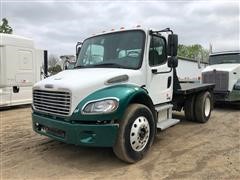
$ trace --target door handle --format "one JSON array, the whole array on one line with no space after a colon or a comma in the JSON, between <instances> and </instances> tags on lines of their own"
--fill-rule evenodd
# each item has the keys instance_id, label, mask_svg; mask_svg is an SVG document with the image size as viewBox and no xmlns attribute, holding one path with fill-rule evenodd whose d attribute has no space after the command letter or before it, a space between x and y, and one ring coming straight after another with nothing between
<instances>
[{"instance_id":1,"label":"door handle","mask_svg":"<svg viewBox=\"0 0 240 180\"><path fill-rule=\"evenodd\" d=\"M165 71L161 72L161 70L159 73L157 69L151 69L152 73L155 74L163 74L170 73L171 72L173 68L169 68L171 69L169 71Z\"/></svg>"},{"instance_id":2,"label":"door handle","mask_svg":"<svg viewBox=\"0 0 240 180\"><path fill-rule=\"evenodd\" d=\"M167 88L170 88L172 80L172 77L170 76L168 77Z\"/></svg>"},{"instance_id":3,"label":"door handle","mask_svg":"<svg viewBox=\"0 0 240 180\"><path fill-rule=\"evenodd\" d=\"M157 69L153 69L151 70L153 74L157 74L158 73Z\"/></svg>"}]
</instances>

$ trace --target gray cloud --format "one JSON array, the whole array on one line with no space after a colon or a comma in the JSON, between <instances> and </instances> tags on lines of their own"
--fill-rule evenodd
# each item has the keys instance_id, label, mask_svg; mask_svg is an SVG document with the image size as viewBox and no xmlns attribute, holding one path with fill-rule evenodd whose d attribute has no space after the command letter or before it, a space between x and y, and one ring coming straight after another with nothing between
<instances>
[{"instance_id":1,"label":"gray cloud","mask_svg":"<svg viewBox=\"0 0 240 180\"><path fill-rule=\"evenodd\" d=\"M33 38L37 47L49 50L50 53L61 55L62 54L74 54L76 41L81 41L85 38L95 33L99 33L104 30L109 30L113 28L118 29L123 26L129 28L140 24L145 27L160 29L167 27L171 27L175 32L179 34L179 39L180 43L189 44L200 44L207 48L211 42L215 51L236 49L240 49L239 44L239 1L233 1L160 1L118 2L111 1L77 2L34 2L3 2L1 9L1 16L9 19L10 24L13 28L15 34Z\"/></svg>"}]
</instances>

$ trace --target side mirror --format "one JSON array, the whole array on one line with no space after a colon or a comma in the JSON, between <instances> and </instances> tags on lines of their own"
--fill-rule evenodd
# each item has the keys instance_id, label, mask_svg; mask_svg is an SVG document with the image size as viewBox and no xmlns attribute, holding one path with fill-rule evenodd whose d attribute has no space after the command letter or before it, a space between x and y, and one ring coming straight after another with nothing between
<instances>
[{"instance_id":1,"label":"side mirror","mask_svg":"<svg viewBox=\"0 0 240 180\"><path fill-rule=\"evenodd\" d=\"M64 67L64 70L67 70L68 68L68 66L66 64Z\"/></svg>"},{"instance_id":2,"label":"side mirror","mask_svg":"<svg viewBox=\"0 0 240 180\"><path fill-rule=\"evenodd\" d=\"M174 57L177 56L178 44L178 35L176 34L169 34L168 37L168 50L167 52L168 56Z\"/></svg>"},{"instance_id":3,"label":"side mirror","mask_svg":"<svg viewBox=\"0 0 240 180\"><path fill-rule=\"evenodd\" d=\"M178 60L176 56L174 57L169 57L168 60L168 67L172 68L176 68L178 65Z\"/></svg>"},{"instance_id":4,"label":"side mirror","mask_svg":"<svg viewBox=\"0 0 240 180\"><path fill-rule=\"evenodd\" d=\"M76 58L77 60L80 50L81 50L82 42L78 42L76 45Z\"/></svg>"},{"instance_id":5,"label":"side mirror","mask_svg":"<svg viewBox=\"0 0 240 180\"><path fill-rule=\"evenodd\" d=\"M81 49L81 47L78 47L76 50L76 60L78 56Z\"/></svg>"},{"instance_id":6,"label":"side mirror","mask_svg":"<svg viewBox=\"0 0 240 180\"><path fill-rule=\"evenodd\" d=\"M64 62L63 66L63 70L67 70L68 68L68 66L69 62L67 58Z\"/></svg>"}]
</instances>

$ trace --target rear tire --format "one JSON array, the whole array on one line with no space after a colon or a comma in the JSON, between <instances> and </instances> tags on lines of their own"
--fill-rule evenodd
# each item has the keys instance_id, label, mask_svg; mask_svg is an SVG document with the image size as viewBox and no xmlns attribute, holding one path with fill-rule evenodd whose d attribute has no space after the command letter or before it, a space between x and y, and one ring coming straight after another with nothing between
<instances>
[{"instance_id":1,"label":"rear tire","mask_svg":"<svg viewBox=\"0 0 240 180\"><path fill-rule=\"evenodd\" d=\"M209 119L211 115L212 105L212 97L211 93L207 91L208 92L203 92L198 95L197 94L195 105L195 117L196 115L195 121L201 123L206 123Z\"/></svg>"},{"instance_id":2,"label":"rear tire","mask_svg":"<svg viewBox=\"0 0 240 180\"><path fill-rule=\"evenodd\" d=\"M113 149L114 152L117 157L122 160L129 163L134 163L140 160L145 156L152 144L155 136L156 130L156 126L153 115L151 111L147 106L140 104L130 104L125 113L124 114L123 118L119 121L119 130L117 139Z\"/></svg>"},{"instance_id":3,"label":"rear tire","mask_svg":"<svg viewBox=\"0 0 240 180\"><path fill-rule=\"evenodd\" d=\"M189 121L195 121L196 118L195 113L195 98L196 100L195 96L191 96L193 97L188 98L185 103L184 106L185 119Z\"/></svg>"}]
</instances>

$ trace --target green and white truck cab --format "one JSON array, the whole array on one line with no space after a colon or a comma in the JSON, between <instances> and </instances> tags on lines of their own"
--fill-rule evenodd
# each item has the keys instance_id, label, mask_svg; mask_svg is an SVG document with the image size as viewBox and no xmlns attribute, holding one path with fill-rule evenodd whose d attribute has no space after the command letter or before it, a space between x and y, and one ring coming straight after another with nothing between
<instances>
[{"instance_id":1,"label":"green and white truck cab","mask_svg":"<svg viewBox=\"0 0 240 180\"><path fill-rule=\"evenodd\" d=\"M178 42L177 35L172 32L168 27L166 29L158 31L138 29L123 30L99 34L88 38L77 47L77 60L74 69L63 71L55 75L36 83L33 88L33 111L32 115L33 125L33 129L38 133L66 143L87 146L112 147L117 157L126 162L133 163L141 160L152 145L157 129L162 130L174 125L180 121L172 118L172 110L185 111L186 119L202 123L206 122L210 118L212 107L212 91L215 85L209 84L180 84L176 75L177 59L177 48ZM163 33L168 35L167 39L162 35Z\"/></svg>"}]
</instances>

